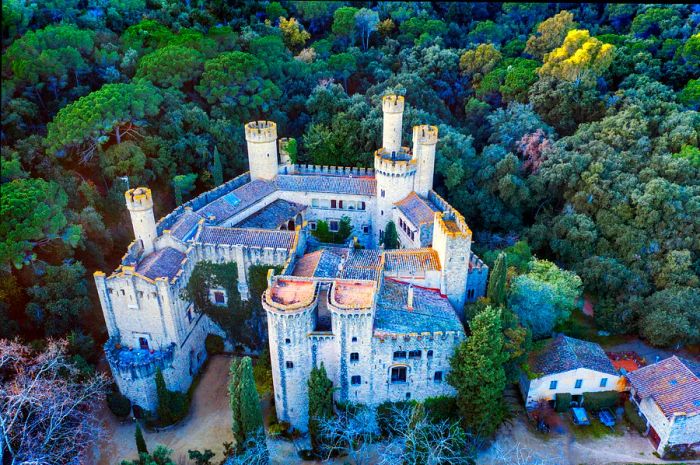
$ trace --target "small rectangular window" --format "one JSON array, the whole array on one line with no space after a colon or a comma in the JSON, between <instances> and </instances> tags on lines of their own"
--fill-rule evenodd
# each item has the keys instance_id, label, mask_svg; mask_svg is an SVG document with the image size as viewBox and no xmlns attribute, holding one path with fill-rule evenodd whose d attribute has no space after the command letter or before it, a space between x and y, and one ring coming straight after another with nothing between
<instances>
[{"instance_id":1,"label":"small rectangular window","mask_svg":"<svg viewBox=\"0 0 700 465\"><path fill-rule=\"evenodd\" d=\"M288 338L286 338L285 341L286 344L290 344L291 342L292 341Z\"/></svg>"},{"instance_id":2,"label":"small rectangular window","mask_svg":"<svg viewBox=\"0 0 700 465\"><path fill-rule=\"evenodd\" d=\"M443 372L441 371L436 371L434 374L434 382L442 382L443 380Z\"/></svg>"},{"instance_id":3,"label":"small rectangular window","mask_svg":"<svg viewBox=\"0 0 700 465\"><path fill-rule=\"evenodd\" d=\"M186 315L189 323L191 323L193 320L192 308L188 308Z\"/></svg>"},{"instance_id":4,"label":"small rectangular window","mask_svg":"<svg viewBox=\"0 0 700 465\"><path fill-rule=\"evenodd\" d=\"M149 348L148 340L144 337L139 337L139 344L140 348L144 350L148 350Z\"/></svg>"},{"instance_id":5,"label":"small rectangular window","mask_svg":"<svg viewBox=\"0 0 700 465\"><path fill-rule=\"evenodd\" d=\"M363 200L362 202L361 200L359 209L361 210L365 210L366 208L366 204Z\"/></svg>"},{"instance_id":6,"label":"small rectangular window","mask_svg":"<svg viewBox=\"0 0 700 465\"><path fill-rule=\"evenodd\" d=\"M216 304L224 304L225 302L225 296L223 291L214 291L214 299Z\"/></svg>"},{"instance_id":7,"label":"small rectangular window","mask_svg":"<svg viewBox=\"0 0 700 465\"><path fill-rule=\"evenodd\" d=\"M343 209L344 204L343 200L339 200L338 207L339 209Z\"/></svg>"},{"instance_id":8,"label":"small rectangular window","mask_svg":"<svg viewBox=\"0 0 700 465\"><path fill-rule=\"evenodd\" d=\"M354 385L360 385L361 383L361 376L357 375L355 375L351 377L351 384Z\"/></svg>"},{"instance_id":9,"label":"small rectangular window","mask_svg":"<svg viewBox=\"0 0 700 465\"><path fill-rule=\"evenodd\" d=\"M337 201L336 199L332 199L331 202L331 207L332 209L336 209L337 207Z\"/></svg>"},{"instance_id":10,"label":"small rectangular window","mask_svg":"<svg viewBox=\"0 0 700 465\"><path fill-rule=\"evenodd\" d=\"M411 398L411 394L410 392L406 392L405 397L407 400Z\"/></svg>"},{"instance_id":11,"label":"small rectangular window","mask_svg":"<svg viewBox=\"0 0 700 465\"><path fill-rule=\"evenodd\" d=\"M407 378L406 376L407 372L406 367L392 367L391 372L391 383L405 383Z\"/></svg>"},{"instance_id":12,"label":"small rectangular window","mask_svg":"<svg viewBox=\"0 0 700 465\"><path fill-rule=\"evenodd\" d=\"M317 227L317 225L315 221L310 221L308 224L310 230L315 231Z\"/></svg>"},{"instance_id":13,"label":"small rectangular window","mask_svg":"<svg viewBox=\"0 0 700 465\"><path fill-rule=\"evenodd\" d=\"M311 203L312 207L318 208L320 204L318 199L313 198Z\"/></svg>"},{"instance_id":14,"label":"small rectangular window","mask_svg":"<svg viewBox=\"0 0 700 465\"><path fill-rule=\"evenodd\" d=\"M396 359L405 359L406 357L406 351L395 351L393 355L393 358Z\"/></svg>"},{"instance_id":15,"label":"small rectangular window","mask_svg":"<svg viewBox=\"0 0 700 465\"><path fill-rule=\"evenodd\" d=\"M420 359L422 355L422 354L421 350L412 350L414 351L409 351L408 356L409 359Z\"/></svg>"},{"instance_id":16,"label":"small rectangular window","mask_svg":"<svg viewBox=\"0 0 700 465\"><path fill-rule=\"evenodd\" d=\"M432 358L434 353L433 350L428 350L427 352L427 356L428 358Z\"/></svg>"},{"instance_id":17,"label":"small rectangular window","mask_svg":"<svg viewBox=\"0 0 700 465\"><path fill-rule=\"evenodd\" d=\"M577 379L575 383L575 389L578 389L582 387L583 380L581 379Z\"/></svg>"},{"instance_id":18,"label":"small rectangular window","mask_svg":"<svg viewBox=\"0 0 700 465\"><path fill-rule=\"evenodd\" d=\"M363 225L362 228L362 230L364 234L368 234L370 230L370 229L369 225Z\"/></svg>"},{"instance_id":19,"label":"small rectangular window","mask_svg":"<svg viewBox=\"0 0 700 465\"><path fill-rule=\"evenodd\" d=\"M605 387L607 386L608 378L602 378L600 381L600 387Z\"/></svg>"},{"instance_id":20,"label":"small rectangular window","mask_svg":"<svg viewBox=\"0 0 700 465\"><path fill-rule=\"evenodd\" d=\"M384 198L385 196L385 190L383 189L381 189L381 197Z\"/></svg>"},{"instance_id":21,"label":"small rectangular window","mask_svg":"<svg viewBox=\"0 0 700 465\"><path fill-rule=\"evenodd\" d=\"M359 360L359 353L355 352L354 352L350 354L350 361L353 362L358 362Z\"/></svg>"},{"instance_id":22,"label":"small rectangular window","mask_svg":"<svg viewBox=\"0 0 700 465\"><path fill-rule=\"evenodd\" d=\"M357 342L357 337L352 337L352 342Z\"/></svg>"},{"instance_id":23,"label":"small rectangular window","mask_svg":"<svg viewBox=\"0 0 700 465\"><path fill-rule=\"evenodd\" d=\"M555 379L554 381L550 381L550 385L549 389L551 390L555 390L557 387L558 382Z\"/></svg>"},{"instance_id":24,"label":"small rectangular window","mask_svg":"<svg viewBox=\"0 0 700 465\"><path fill-rule=\"evenodd\" d=\"M291 361L286 361L286 368L288 369L292 369L294 366L293 362Z\"/></svg>"},{"instance_id":25,"label":"small rectangular window","mask_svg":"<svg viewBox=\"0 0 700 465\"><path fill-rule=\"evenodd\" d=\"M331 220L329 223L329 230L332 232L338 232L339 228L339 222L336 220Z\"/></svg>"}]
</instances>

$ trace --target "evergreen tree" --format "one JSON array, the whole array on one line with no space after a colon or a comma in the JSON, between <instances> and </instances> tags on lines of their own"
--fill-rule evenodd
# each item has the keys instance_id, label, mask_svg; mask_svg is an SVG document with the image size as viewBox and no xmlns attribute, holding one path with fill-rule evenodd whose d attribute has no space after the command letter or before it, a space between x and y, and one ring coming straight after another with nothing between
<instances>
[{"instance_id":1,"label":"evergreen tree","mask_svg":"<svg viewBox=\"0 0 700 465\"><path fill-rule=\"evenodd\" d=\"M395 223L393 221L389 221L384 232L383 243L385 249L395 249L399 247L398 235Z\"/></svg>"},{"instance_id":2,"label":"evergreen tree","mask_svg":"<svg viewBox=\"0 0 700 465\"><path fill-rule=\"evenodd\" d=\"M496 260L488 283L487 296L491 304L498 307L505 305L506 301L506 289L507 267L507 258L505 253L500 253Z\"/></svg>"},{"instance_id":3,"label":"evergreen tree","mask_svg":"<svg viewBox=\"0 0 700 465\"><path fill-rule=\"evenodd\" d=\"M218 151L218 147L215 146L213 156L212 176L215 186L219 186L219 185L223 184L223 170L221 162L220 155Z\"/></svg>"},{"instance_id":4,"label":"evergreen tree","mask_svg":"<svg viewBox=\"0 0 700 465\"><path fill-rule=\"evenodd\" d=\"M161 370L159 368L156 373L155 380L158 397L158 404L156 412L159 419L162 425L171 425L181 420L187 414L189 406L187 395L180 392L176 392L168 390Z\"/></svg>"},{"instance_id":5,"label":"evergreen tree","mask_svg":"<svg viewBox=\"0 0 700 465\"><path fill-rule=\"evenodd\" d=\"M238 380L240 379L241 359L235 358L231 360L230 373L229 390L230 404L232 415L232 431L237 447L244 443L245 436L243 430L241 415L241 400L238 394Z\"/></svg>"},{"instance_id":6,"label":"evergreen tree","mask_svg":"<svg viewBox=\"0 0 700 465\"><path fill-rule=\"evenodd\" d=\"M319 429L319 420L332 417L333 413L333 386L332 382L328 377L323 363L321 363L320 368L312 368L308 381L309 411L309 432L311 440L312 449L318 453L322 440Z\"/></svg>"},{"instance_id":7,"label":"evergreen tree","mask_svg":"<svg viewBox=\"0 0 700 465\"><path fill-rule=\"evenodd\" d=\"M446 379L457 391L457 405L465 425L472 433L487 436L493 435L508 413L502 396L506 385L506 374L503 366L509 355L505 352L500 309L489 306L474 317L470 324L471 336L459 345L450 361L451 370Z\"/></svg>"},{"instance_id":8,"label":"evergreen tree","mask_svg":"<svg viewBox=\"0 0 700 465\"><path fill-rule=\"evenodd\" d=\"M148 454L148 449L139 423L137 423L135 433L135 439L137 450L139 455L144 454Z\"/></svg>"},{"instance_id":9,"label":"evergreen tree","mask_svg":"<svg viewBox=\"0 0 700 465\"><path fill-rule=\"evenodd\" d=\"M239 360L233 360L231 366L231 380L229 386L229 391L232 414L232 430L237 442L237 446L240 450L242 445L248 440L257 436L263 429L262 413L260 407L260 401L256 388L253 373L252 362L250 357L245 357Z\"/></svg>"}]
</instances>

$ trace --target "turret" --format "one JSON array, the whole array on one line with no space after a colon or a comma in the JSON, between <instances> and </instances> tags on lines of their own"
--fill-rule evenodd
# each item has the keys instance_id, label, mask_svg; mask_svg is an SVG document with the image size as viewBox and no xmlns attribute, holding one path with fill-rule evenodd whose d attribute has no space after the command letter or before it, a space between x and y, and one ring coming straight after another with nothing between
<instances>
[{"instance_id":1,"label":"turret","mask_svg":"<svg viewBox=\"0 0 700 465\"><path fill-rule=\"evenodd\" d=\"M436 145L438 138L438 130L437 126L422 125L413 127L413 155L417 165L417 171L414 190L423 197L427 197L429 191L432 190L433 184Z\"/></svg>"},{"instance_id":2,"label":"turret","mask_svg":"<svg viewBox=\"0 0 700 465\"><path fill-rule=\"evenodd\" d=\"M404 107L404 97L396 95L388 95L383 97L382 101L383 113L383 147L387 153L398 152L401 148L402 122Z\"/></svg>"},{"instance_id":3,"label":"turret","mask_svg":"<svg viewBox=\"0 0 700 465\"><path fill-rule=\"evenodd\" d=\"M156 225L153 210L153 202L151 190L145 187L138 187L125 192L126 205L130 213L135 239L140 240L143 247L143 256L148 255L154 251L154 242L157 236Z\"/></svg>"},{"instance_id":4,"label":"turret","mask_svg":"<svg viewBox=\"0 0 700 465\"><path fill-rule=\"evenodd\" d=\"M463 309L465 302L471 250L472 233L461 214L453 209L442 212L436 212L434 218L433 241L432 247L437 253L440 260L442 270L441 283L441 292L446 296L461 318L463 317Z\"/></svg>"},{"instance_id":5,"label":"turret","mask_svg":"<svg viewBox=\"0 0 700 465\"><path fill-rule=\"evenodd\" d=\"M254 121L245 124L245 133L247 144L249 163L249 167L251 180L261 179L270 180L274 179L278 172L277 131L276 123L269 121Z\"/></svg>"}]
</instances>

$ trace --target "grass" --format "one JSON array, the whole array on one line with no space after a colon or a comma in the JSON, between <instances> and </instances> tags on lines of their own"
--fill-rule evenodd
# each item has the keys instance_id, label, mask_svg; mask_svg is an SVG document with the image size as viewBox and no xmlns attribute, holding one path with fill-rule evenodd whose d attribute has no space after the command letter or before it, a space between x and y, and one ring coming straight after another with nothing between
<instances>
[{"instance_id":1,"label":"grass","mask_svg":"<svg viewBox=\"0 0 700 465\"><path fill-rule=\"evenodd\" d=\"M590 413L589 417L591 424L589 425L574 425L570 418L566 418L570 423L571 431L576 440L591 439L599 439L610 435L617 436L623 436L625 428L624 424L618 421L612 429L602 424L594 413Z\"/></svg>"},{"instance_id":2,"label":"grass","mask_svg":"<svg viewBox=\"0 0 700 465\"><path fill-rule=\"evenodd\" d=\"M594 319L584 314L582 310L578 309L572 312L568 320L557 326L556 331L578 339L586 340L598 343L604 346L613 346L627 341L630 336L622 335L618 335L602 336L598 334L599 329L596 325Z\"/></svg>"}]
</instances>

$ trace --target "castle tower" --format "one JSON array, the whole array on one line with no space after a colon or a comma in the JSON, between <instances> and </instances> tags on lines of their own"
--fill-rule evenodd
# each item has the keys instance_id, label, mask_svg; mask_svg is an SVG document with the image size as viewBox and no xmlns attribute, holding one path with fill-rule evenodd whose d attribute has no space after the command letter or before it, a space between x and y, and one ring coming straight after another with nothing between
<instances>
[{"instance_id":1,"label":"castle tower","mask_svg":"<svg viewBox=\"0 0 700 465\"><path fill-rule=\"evenodd\" d=\"M402 124L402 120L404 108L404 97L396 95L388 95L383 97L382 101L383 113L383 143L382 147L389 153L394 152L398 152L401 148Z\"/></svg>"},{"instance_id":2,"label":"castle tower","mask_svg":"<svg viewBox=\"0 0 700 465\"><path fill-rule=\"evenodd\" d=\"M436 126L422 125L413 127L413 155L417 163L417 171L414 189L420 196L427 197L429 191L432 190L433 184L436 145L438 138L438 129Z\"/></svg>"},{"instance_id":3,"label":"castle tower","mask_svg":"<svg viewBox=\"0 0 700 465\"><path fill-rule=\"evenodd\" d=\"M471 248L472 233L461 214L453 210L449 210L442 212L436 212L434 217L433 242L432 248L437 252L441 265L441 293L445 294L459 316L463 319L466 296Z\"/></svg>"},{"instance_id":4,"label":"castle tower","mask_svg":"<svg viewBox=\"0 0 700 465\"><path fill-rule=\"evenodd\" d=\"M130 213L135 239L140 240L143 246L143 254L148 255L154 251L154 242L157 236L156 225L153 210L153 202L151 190L145 187L138 187L129 190L125 193L126 205Z\"/></svg>"},{"instance_id":5,"label":"castle tower","mask_svg":"<svg viewBox=\"0 0 700 465\"><path fill-rule=\"evenodd\" d=\"M251 180L261 179L270 180L274 179L278 173L277 131L276 123L269 121L255 121L245 124L245 130L249 162L249 167Z\"/></svg>"}]
</instances>

